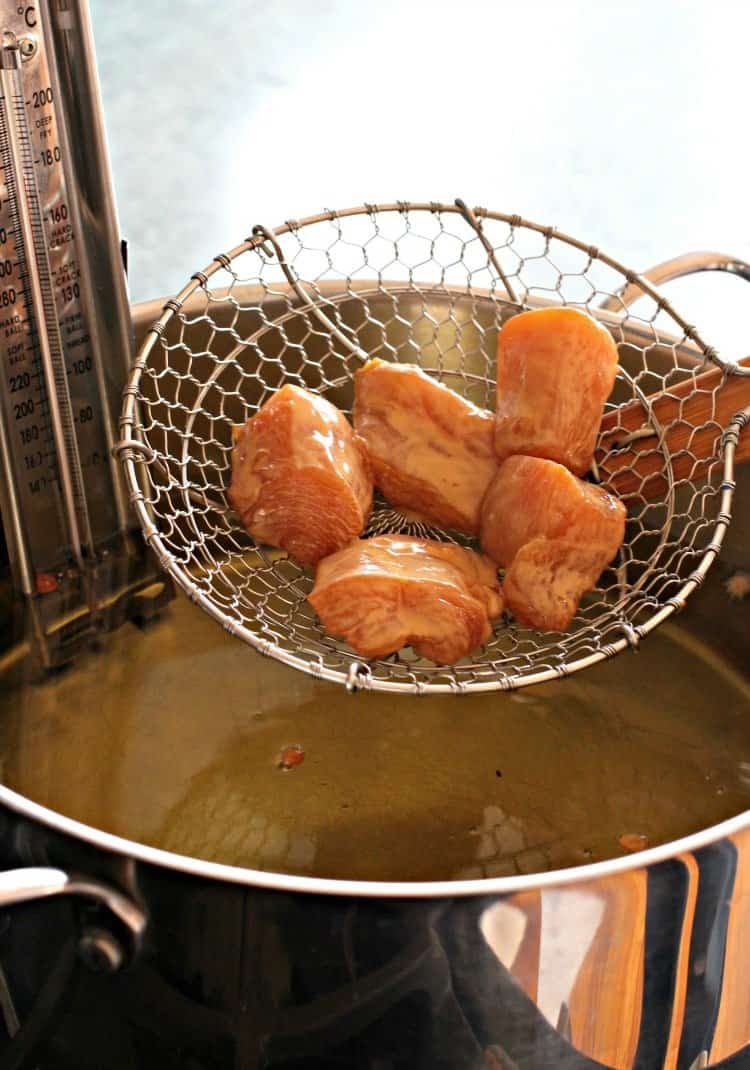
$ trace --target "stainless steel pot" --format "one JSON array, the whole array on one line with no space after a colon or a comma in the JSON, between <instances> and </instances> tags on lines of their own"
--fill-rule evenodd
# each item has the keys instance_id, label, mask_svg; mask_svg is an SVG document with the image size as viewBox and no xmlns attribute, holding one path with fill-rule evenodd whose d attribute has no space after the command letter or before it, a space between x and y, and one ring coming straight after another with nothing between
<instances>
[{"instance_id":1,"label":"stainless steel pot","mask_svg":"<svg viewBox=\"0 0 750 1070\"><path fill-rule=\"evenodd\" d=\"M368 1070L472 1070L482 1068L687 1068L750 1065L750 1017L745 964L750 936L750 812L680 840L625 858L565 870L491 879L417 883L323 880L250 870L168 853L82 825L2 786L0 793L0 863L7 871L0 881L0 1005L8 1036L0 1047L0 1067L141 1068L362 1068ZM736 515L722 559L680 624L750 683L750 598L741 598L744 571L750 570L750 467L740 471ZM709 256L689 266L695 270L736 265L731 259ZM155 305L136 308L137 331L142 334L154 317ZM682 272L674 262L652 273L662 280Z\"/></svg>"}]
</instances>

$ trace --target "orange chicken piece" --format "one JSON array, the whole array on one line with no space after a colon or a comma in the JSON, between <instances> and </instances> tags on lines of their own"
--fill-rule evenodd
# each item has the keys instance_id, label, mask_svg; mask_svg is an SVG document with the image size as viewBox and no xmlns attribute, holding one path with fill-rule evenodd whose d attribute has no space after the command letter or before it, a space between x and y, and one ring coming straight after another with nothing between
<instances>
[{"instance_id":1,"label":"orange chicken piece","mask_svg":"<svg viewBox=\"0 0 750 1070\"><path fill-rule=\"evenodd\" d=\"M505 460L487 492L482 511L481 542L483 550L507 571L504 586L506 604L520 622L540 630L564 631L569 627L584 593L595 586L602 571L615 556L623 541L626 511L622 503L602 488L582 481L557 462L531 457L516 456Z\"/></svg>"},{"instance_id":2,"label":"orange chicken piece","mask_svg":"<svg viewBox=\"0 0 750 1070\"><path fill-rule=\"evenodd\" d=\"M605 403L614 385L618 361L617 348L609 331L584 312L571 308L546 308L521 313L509 320L500 331L497 355L497 403L495 433L495 450L499 461L511 455L526 455L551 459L564 465L579 476L590 470Z\"/></svg>"},{"instance_id":3,"label":"orange chicken piece","mask_svg":"<svg viewBox=\"0 0 750 1070\"><path fill-rule=\"evenodd\" d=\"M364 658L384 657L410 644L418 655L441 664L453 663L488 640L491 633L490 621L502 613L503 603L494 563L477 553L452 544L403 536L385 535L353 543L317 564L315 585L308 598L329 634L342 638Z\"/></svg>"},{"instance_id":4,"label":"orange chicken piece","mask_svg":"<svg viewBox=\"0 0 750 1070\"><path fill-rule=\"evenodd\" d=\"M372 359L355 376L354 427L367 446L376 486L392 504L430 523L472 534L478 534L481 504L484 494L497 469L493 443L493 418L490 413L475 406L413 365L403 365Z\"/></svg>"},{"instance_id":5,"label":"orange chicken piece","mask_svg":"<svg viewBox=\"0 0 750 1070\"><path fill-rule=\"evenodd\" d=\"M232 457L232 477L227 496L249 534L259 543L282 548L301 564L313 564L357 538L363 532L372 503L373 484L365 449L342 413L324 398L288 383L270 398L237 432Z\"/></svg>"}]
</instances>

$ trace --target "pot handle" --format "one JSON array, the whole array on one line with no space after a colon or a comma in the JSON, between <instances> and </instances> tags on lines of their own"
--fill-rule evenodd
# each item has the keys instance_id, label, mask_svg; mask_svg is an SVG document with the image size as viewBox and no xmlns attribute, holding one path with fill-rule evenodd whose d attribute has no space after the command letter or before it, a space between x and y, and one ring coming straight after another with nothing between
<instances>
[{"instance_id":1,"label":"pot handle","mask_svg":"<svg viewBox=\"0 0 750 1070\"><path fill-rule=\"evenodd\" d=\"M684 254L658 264L643 272L641 277L653 285L660 285L676 279L707 271L718 271L739 276L750 283L750 264L737 257L722 253L706 251L697 251ZM609 297L599 307L603 310L614 312L621 311L623 306L628 307L645 294L637 280L627 285L620 294Z\"/></svg>"},{"instance_id":2,"label":"pot handle","mask_svg":"<svg viewBox=\"0 0 750 1070\"><path fill-rule=\"evenodd\" d=\"M49 867L27 867L0 872L0 908L51 897L65 895L81 896L107 908L128 933L131 945L126 955L115 936L104 929L94 928L84 930L79 940L79 951L89 966L104 972L116 972L124 961L139 949L146 924L146 914L131 898L103 882L69 874L60 869Z\"/></svg>"}]
</instances>

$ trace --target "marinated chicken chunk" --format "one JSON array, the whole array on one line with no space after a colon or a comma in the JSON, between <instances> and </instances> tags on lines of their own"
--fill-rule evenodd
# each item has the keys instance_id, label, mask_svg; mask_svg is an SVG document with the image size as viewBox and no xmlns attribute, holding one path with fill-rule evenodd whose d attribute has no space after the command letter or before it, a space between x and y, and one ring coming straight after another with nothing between
<instances>
[{"instance_id":1,"label":"marinated chicken chunk","mask_svg":"<svg viewBox=\"0 0 750 1070\"><path fill-rule=\"evenodd\" d=\"M542 631L564 631L568 629L577 611L582 595L594 587L607 562L601 550L593 549L565 540L552 540L541 537L533 539L519 550L506 574L504 588L507 607L521 624Z\"/></svg>"},{"instance_id":2,"label":"marinated chicken chunk","mask_svg":"<svg viewBox=\"0 0 750 1070\"><path fill-rule=\"evenodd\" d=\"M342 638L358 653L367 658L384 657L410 644L416 653L440 664L453 663L488 640L491 633L490 621L502 613L503 603L494 564L477 553L454 545L409 537L385 535L355 542L318 563L315 584L308 598L329 634Z\"/></svg>"},{"instance_id":3,"label":"marinated chicken chunk","mask_svg":"<svg viewBox=\"0 0 750 1070\"><path fill-rule=\"evenodd\" d=\"M615 556L623 541L626 511L622 503L602 488L581 481L558 463L540 458L516 456L504 461L488 490L482 510L481 544L485 553L507 570L503 591L507 605L520 622L542 630L565 630L574 617L583 593L595 586L602 571Z\"/></svg>"},{"instance_id":4,"label":"marinated chicken chunk","mask_svg":"<svg viewBox=\"0 0 750 1070\"><path fill-rule=\"evenodd\" d=\"M524 312L510 319L500 331L497 355L497 402L495 432L495 449L499 461L511 455L526 455L550 459L565 465L575 474L582 475L590 470L605 403L614 385L618 360L617 348L609 331L584 312L570 308L549 308Z\"/></svg>"},{"instance_id":5,"label":"marinated chicken chunk","mask_svg":"<svg viewBox=\"0 0 750 1070\"><path fill-rule=\"evenodd\" d=\"M363 532L372 502L373 484L365 449L342 413L326 399L288 383L272 396L237 433L232 456L232 477L227 496L249 534L258 542L285 549L301 564L313 564L357 538Z\"/></svg>"},{"instance_id":6,"label":"marinated chicken chunk","mask_svg":"<svg viewBox=\"0 0 750 1070\"><path fill-rule=\"evenodd\" d=\"M599 548L608 555L605 563L613 558L623 540L626 509L620 501L601 487L586 482L574 476L563 466L555 462L534 457L514 456L503 462L487 492L483 505L480 537L483 551L502 567L509 567L520 548L534 538L563 539L593 548Z\"/></svg>"},{"instance_id":7,"label":"marinated chicken chunk","mask_svg":"<svg viewBox=\"0 0 750 1070\"><path fill-rule=\"evenodd\" d=\"M497 469L493 443L493 416L464 399L413 365L400 365L375 359L367 362L355 375L354 427L367 445L376 485L392 504L425 521L471 534L478 534L481 503L486 490Z\"/></svg>"}]
</instances>

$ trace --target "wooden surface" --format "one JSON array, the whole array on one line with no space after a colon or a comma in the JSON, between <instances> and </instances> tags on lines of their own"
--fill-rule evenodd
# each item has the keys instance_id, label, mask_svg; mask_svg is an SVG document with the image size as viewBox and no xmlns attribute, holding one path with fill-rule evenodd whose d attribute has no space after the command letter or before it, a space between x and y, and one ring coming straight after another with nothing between
<instances>
[{"instance_id":1,"label":"wooden surface","mask_svg":"<svg viewBox=\"0 0 750 1070\"><path fill-rule=\"evenodd\" d=\"M605 1066L625 1070L632 1067L638 1045L643 994L643 965L647 892L645 870L637 870L592 882L591 889L601 900L604 908L600 925L586 955L570 996L570 1022L574 1046Z\"/></svg>"},{"instance_id":2,"label":"wooden surface","mask_svg":"<svg viewBox=\"0 0 750 1070\"><path fill-rule=\"evenodd\" d=\"M744 830L731 838L737 848L737 871L729 908L729 919L720 1004L710 1057L710 1065L715 1065L750 1043L750 987L747 982L748 942L750 934L750 831Z\"/></svg>"},{"instance_id":3,"label":"wooden surface","mask_svg":"<svg viewBox=\"0 0 750 1070\"><path fill-rule=\"evenodd\" d=\"M674 994L668 1046L663 1070L677 1070L680 1046L685 1017L691 942L699 882L698 865L693 854L683 854L676 857L685 865L688 879L686 901L682 921L678 958L675 976Z\"/></svg>"},{"instance_id":4,"label":"wooden surface","mask_svg":"<svg viewBox=\"0 0 750 1070\"><path fill-rule=\"evenodd\" d=\"M724 376L720 369L713 368L677 384L664 394L651 395L653 418L665 432L664 444L660 446L655 436L638 440L622 451L610 452L620 439L648 423L648 414L644 405L636 400L606 414L602 424L603 435L597 458L603 483L621 497L640 494L647 500L658 500L668 488L668 470L665 452L670 456L673 479L699 482L707 476L710 465L719 456L723 431L738 411L750 405L750 377ZM735 463L750 459L750 428L741 435L735 454ZM750 368L750 357L741 362Z\"/></svg>"}]
</instances>

